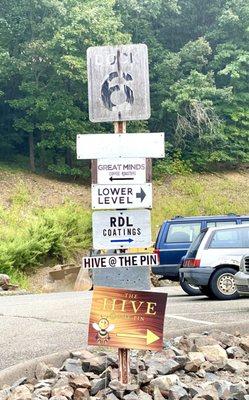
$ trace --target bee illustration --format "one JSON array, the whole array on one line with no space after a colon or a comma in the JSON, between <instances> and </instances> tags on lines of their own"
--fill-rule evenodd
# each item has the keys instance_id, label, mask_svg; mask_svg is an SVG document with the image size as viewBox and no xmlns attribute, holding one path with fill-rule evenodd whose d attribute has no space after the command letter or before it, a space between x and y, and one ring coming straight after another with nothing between
<instances>
[{"instance_id":1,"label":"bee illustration","mask_svg":"<svg viewBox=\"0 0 249 400\"><path fill-rule=\"evenodd\" d=\"M94 329L98 332L96 336L97 343L104 344L108 342L110 338L109 333L110 332L115 328L115 325L114 324L110 324L107 318L105 317L101 317L101 319L97 322L99 323L93 323L92 325Z\"/></svg>"}]
</instances>

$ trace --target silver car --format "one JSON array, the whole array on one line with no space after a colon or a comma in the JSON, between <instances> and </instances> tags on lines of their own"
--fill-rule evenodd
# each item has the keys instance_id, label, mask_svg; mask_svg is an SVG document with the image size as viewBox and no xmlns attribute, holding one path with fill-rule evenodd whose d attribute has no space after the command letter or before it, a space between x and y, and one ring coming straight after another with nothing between
<instances>
[{"instance_id":1,"label":"silver car","mask_svg":"<svg viewBox=\"0 0 249 400\"><path fill-rule=\"evenodd\" d=\"M235 284L237 288L237 292L238 292L240 296L249 296L249 254L245 254L242 258L240 265L239 270L240 271L235 274Z\"/></svg>"}]
</instances>

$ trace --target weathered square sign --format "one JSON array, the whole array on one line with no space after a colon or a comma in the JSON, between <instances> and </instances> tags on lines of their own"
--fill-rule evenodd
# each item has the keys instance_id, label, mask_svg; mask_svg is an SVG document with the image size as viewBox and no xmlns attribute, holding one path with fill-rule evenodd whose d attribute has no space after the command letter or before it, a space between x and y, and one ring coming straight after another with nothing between
<instances>
[{"instance_id":1,"label":"weathered square sign","mask_svg":"<svg viewBox=\"0 0 249 400\"><path fill-rule=\"evenodd\" d=\"M96 287L93 292L89 326L88 344L93 345L125 348L142 349L158 351L162 350L163 344L163 332L164 320L167 298L167 294L163 293L140 291L102 287Z\"/></svg>"},{"instance_id":2,"label":"weathered square sign","mask_svg":"<svg viewBox=\"0 0 249 400\"><path fill-rule=\"evenodd\" d=\"M144 120L149 119L150 115L149 83L148 54L147 46L143 44L132 44L128 45L91 47L87 50L88 84L89 114L89 119L93 122L127 121L130 120Z\"/></svg>"}]
</instances>

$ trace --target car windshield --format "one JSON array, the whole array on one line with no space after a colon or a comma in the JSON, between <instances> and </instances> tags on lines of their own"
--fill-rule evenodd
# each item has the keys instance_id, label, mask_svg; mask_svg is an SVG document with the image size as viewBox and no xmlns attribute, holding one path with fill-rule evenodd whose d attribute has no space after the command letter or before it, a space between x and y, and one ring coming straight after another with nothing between
<instances>
[{"instance_id":1,"label":"car windshield","mask_svg":"<svg viewBox=\"0 0 249 400\"><path fill-rule=\"evenodd\" d=\"M207 229L204 230L199 233L199 234L192 243L186 255L186 258L195 258L199 247L207 231Z\"/></svg>"}]
</instances>

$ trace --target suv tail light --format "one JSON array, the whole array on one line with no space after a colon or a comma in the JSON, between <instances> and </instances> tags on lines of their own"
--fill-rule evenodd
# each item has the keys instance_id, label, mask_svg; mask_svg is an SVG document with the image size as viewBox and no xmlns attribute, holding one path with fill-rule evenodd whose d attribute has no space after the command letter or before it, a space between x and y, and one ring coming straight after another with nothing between
<instances>
[{"instance_id":1,"label":"suv tail light","mask_svg":"<svg viewBox=\"0 0 249 400\"><path fill-rule=\"evenodd\" d=\"M200 259L190 258L189 259L185 259L183 265L185 267L196 268L200 267L200 261L201 261Z\"/></svg>"},{"instance_id":2,"label":"suv tail light","mask_svg":"<svg viewBox=\"0 0 249 400\"><path fill-rule=\"evenodd\" d=\"M160 249L154 249L153 253L156 254L157 254L159 262L160 264Z\"/></svg>"}]
</instances>

